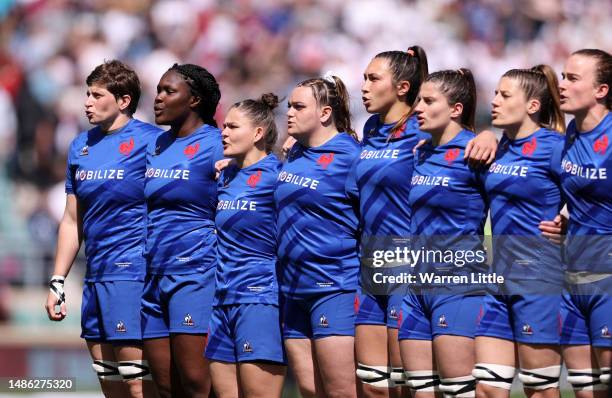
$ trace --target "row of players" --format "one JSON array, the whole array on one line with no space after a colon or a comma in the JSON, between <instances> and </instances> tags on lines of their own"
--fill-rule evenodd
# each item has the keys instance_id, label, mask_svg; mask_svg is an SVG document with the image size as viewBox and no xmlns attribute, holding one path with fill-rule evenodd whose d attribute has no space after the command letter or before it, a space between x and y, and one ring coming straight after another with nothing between
<instances>
[{"instance_id":1,"label":"row of players","mask_svg":"<svg viewBox=\"0 0 612 398\"><path fill-rule=\"evenodd\" d=\"M607 149L612 120L610 115L611 55L601 50L579 50L568 58L560 85L549 66L510 70L501 77L492 104L492 123L505 131L499 146L492 133L473 134L476 94L473 76L467 68L429 73L424 49L416 47L377 54L365 69L362 97L366 110L374 115L366 123L361 144L352 129L347 90L338 76L304 80L292 91L288 103L288 134L296 140L283 163L272 153L278 134L273 111L279 99L273 94L238 102L229 109L220 134L213 117L221 94L216 80L206 69L190 64L173 66L160 78L154 108L156 124L171 126L167 132L132 118L141 92L136 73L117 60L98 66L87 79L86 115L95 128L79 135L71 145L66 176L67 207L60 226L56 261L46 308L52 321L66 317L64 280L84 239L87 261L82 310L82 337L86 340L105 396L123 395L207 396L211 382L218 397L281 395L287 357L303 396L402 396L410 393L421 398L443 393L450 396L507 396L517 369L529 395L557 396L562 353L569 371L568 379L580 398L604 395L612 359L610 285L605 249L601 265L583 259L579 251L566 253L570 291L563 295L465 294L431 292L424 286L404 296L375 295L358 292L360 242L383 236L439 235L479 236L490 208L493 234L560 238L562 205L569 208L568 235L612 235L612 192L607 176L612 159ZM529 274L541 284L560 285L561 279L542 275L562 275L560 250L532 253ZM495 160L496 164L527 167L525 174L486 172L474 165ZM413 184L416 176L445 178L448 184ZM216 162L224 157L233 159L216 181ZM575 116L564 136L563 112ZM501 251L511 257L524 248L510 245ZM592 179L576 169L604 170Z\"/></svg>"}]
</instances>

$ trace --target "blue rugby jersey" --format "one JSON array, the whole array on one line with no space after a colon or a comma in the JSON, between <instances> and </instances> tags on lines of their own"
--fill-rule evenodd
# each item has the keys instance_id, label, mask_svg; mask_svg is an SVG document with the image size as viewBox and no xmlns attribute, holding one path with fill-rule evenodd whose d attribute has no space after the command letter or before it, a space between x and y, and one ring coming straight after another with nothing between
<instances>
[{"instance_id":1,"label":"blue rugby jersey","mask_svg":"<svg viewBox=\"0 0 612 398\"><path fill-rule=\"evenodd\" d=\"M612 150L609 145L612 140L612 114L608 113L604 118L592 131L578 132L574 120L569 124L566 135L566 140L561 163L561 182L564 195L567 202L570 215L566 253L569 271L591 271L608 273L612 272L612 247L611 243L612 227Z\"/></svg>"},{"instance_id":2,"label":"blue rugby jersey","mask_svg":"<svg viewBox=\"0 0 612 398\"><path fill-rule=\"evenodd\" d=\"M411 187L409 195L409 203L412 212L411 223L411 232L413 236L413 251L421 248L441 250L482 250L481 238L486 218L487 208L484 192L479 171L472 170L463 159L466 144L476 136L472 131L462 130L448 143L434 147L429 142L418 149L411 181ZM480 263L460 268L448 263L431 262L416 265L418 272L434 268L440 273L458 274L462 272L479 271L486 266Z\"/></svg>"},{"instance_id":3,"label":"blue rugby jersey","mask_svg":"<svg viewBox=\"0 0 612 398\"><path fill-rule=\"evenodd\" d=\"M542 128L525 138L513 140L504 135L498 147L495 161L484 175L486 191L491 213L492 232L494 236L494 256L495 270L515 280L524 279L530 280L535 279L559 282L563 277L563 266L561 256L561 248L545 239L538 228L540 221L553 220L562 207L560 184L560 163L564 137L556 131Z\"/></svg>"},{"instance_id":4,"label":"blue rugby jersey","mask_svg":"<svg viewBox=\"0 0 612 398\"><path fill-rule=\"evenodd\" d=\"M355 208L346 188L348 175L354 161L359 155L359 144L347 134L339 133L323 145L316 147L308 148L296 143L290 152L287 160L279 174L275 197L277 216L281 290L288 297L298 297L306 295L356 289L359 269L357 232L358 220Z\"/></svg>"},{"instance_id":5,"label":"blue rugby jersey","mask_svg":"<svg viewBox=\"0 0 612 398\"><path fill-rule=\"evenodd\" d=\"M390 137L390 131L395 124L383 124L377 114L368 119L364 127L362 146L360 155L352 171L359 194L359 205L360 225L363 241L372 236L400 236L404 237L410 235L410 208L408 204L408 195L411 187L410 182L414 165L414 158L413 149L420 139L430 139L429 135L420 131L416 117L411 117L407 122L404 128Z\"/></svg>"},{"instance_id":6,"label":"blue rugby jersey","mask_svg":"<svg viewBox=\"0 0 612 398\"><path fill-rule=\"evenodd\" d=\"M274 197L278 174L282 164L274 154L271 154L254 164L242 169L232 166L223 171L219 179L217 211L215 221L217 230L218 260L216 275L216 291L214 305L227 305L249 303L278 304L278 286L276 272L277 255L276 224L276 213Z\"/></svg>"},{"instance_id":7,"label":"blue rugby jersey","mask_svg":"<svg viewBox=\"0 0 612 398\"><path fill-rule=\"evenodd\" d=\"M132 118L124 127L108 134L95 127L78 135L71 144L68 156L65 187L66 193L75 195L81 208L87 267L85 281L143 280L145 272L145 260L143 256L146 212L144 193L145 158L146 146L162 131L156 127Z\"/></svg>"},{"instance_id":8,"label":"blue rugby jersey","mask_svg":"<svg viewBox=\"0 0 612 398\"><path fill-rule=\"evenodd\" d=\"M171 131L164 132L154 141L149 144L147 151L147 166L145 182L145 193L148 211L146 253L148 262L147 273L160 275L183 274L202 272L216 265L216 239L214 223L215 211L217 204L217 183L215 179L214 163L223 158L223 151L220 130L208 125L204 125L188 136L179 138Z\"/></svg>"}]
</instances>

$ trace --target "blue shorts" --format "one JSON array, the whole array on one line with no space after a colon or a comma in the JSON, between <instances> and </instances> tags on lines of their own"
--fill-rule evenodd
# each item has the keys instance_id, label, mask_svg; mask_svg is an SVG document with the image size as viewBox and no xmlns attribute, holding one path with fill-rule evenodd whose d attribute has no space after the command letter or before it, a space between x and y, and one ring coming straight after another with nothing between
<instances>
[{"instance_id":1,"label":"blue shorts","mask_svg":"<svg viewBox=\"0 0 612 398\"><path fill-rule=\"evenodd\" d=\"M418 340L432 340L439 335L453 335L474 338L479 318L483 295L418 295L412 293L404 297L400 314L400 321L399 340L411 339Z\"/></svg>"},{"instance_id":2,"label":"blue shorts","mask_svg":"<svg viewBox=\"0 0 612 398\"><path fill-rule=\"evenodd\" d=\"M356 291L345 291L333 293L318 295L302 299L284 297L283 313L284 319L283 338L287 339L294 338L306 338L315 339L337 335L344 336L354 336L355 320L355 305Z\"/></svg>"},{"instance_id":3,"label":"blue shorts","mask_svg":"<svg viewBox=\"0 0 612 398\"><path fill-rule=\"evenodd\" d=\"M477 336L495 337L527 344L549 344L556 345L560 343L560 335L561 331L560 316L561 294L556 295L495 295L486 295L483 301L482 315L476 332Z\"/></svg>"},{"instance_id":4,"label":"blue shorts","mask_svg":"<svg viewBox=\"0 0 612 398\"><path fill-rule=\"evenodd\" d=\"M281 331L279 308L275 305L254 303L252 304L244 304L217 306L213 308L212 315L209 325L209 336L205 354L208 359L232 363L252 361L270 361L285 364L286 360Z\"/></svg>"},{"instance_id":5,"label":"blue shorts","mask_svg":"<svg viewBox=\"0 0 612 398\"><path fill-rule=\"evenodd\" d=\"M183 275L146 275L144 293L142 299L142 322L143 338L153 338L168 337L170 333L195 334L206 334L212 310L212 302L214 294L215 280L215 267L203 272Z\"/></svg>"},{"instance_id":6,"label":"blue shorts","mask_svg":"<svg viewBox=\"0 0 612 398\"><path fill-rule=\"evenodd\" d=\"M381 295L359 294L356 299L356 305L358 308L355 325L383 325L389 328L393 328L397 329L399 326L399 317L403 296L399 295Z\"/></svg>"},{"instance_id":7,"label":"blue shorts","mask_svg":"<svg viewBox=\"0 0 612 398\"><path fill-rule=\"evenodd\" d=\"M561 344L566 345L589 345L605 348L612 348L612 276L598 282L588 283L589 286L569 285L570 291L564 294L561 306L561 319L562 323ZM581 294L587 292L596 294ZM599 290L602 294L597 294Z\"/></svg>"},{"instance_id":8,"label":"blue shorts","mask_svg":"<svg viewBox=\"0 0 612 398\"><path fill-rule=\"evenodd\" d=\"M81 324L82 330L81 337L87 340L104 342L109 341L142 340L140 310L140 303L143 292L144 283L140 281L107 281L105 282L85 282L83 288L83 294L81 310Z\"/></svg>"}]
</instances>

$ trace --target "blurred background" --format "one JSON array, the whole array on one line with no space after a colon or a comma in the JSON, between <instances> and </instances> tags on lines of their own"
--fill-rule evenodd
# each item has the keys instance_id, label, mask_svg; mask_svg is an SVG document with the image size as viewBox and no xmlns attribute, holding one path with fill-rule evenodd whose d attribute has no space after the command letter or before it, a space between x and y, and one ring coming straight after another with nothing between
<instances>
[{"instance_id":1,"label":"blurred background","mask_svg":"<svg viewBox=\"0 0 612 398\"><path fill-rule=\"evenodd\" d=\"M75 264L66 285L69 316L63 323L50 324L43 308L52 267L57 228L65 203L63 183L67 148L79 131L89 128L84 116L85 78L96 65L116 57L132 66L141 78L143 93L136 117L151 122L155 87L162 74L175 62L201 64L218 78L223 93L216 120L222 122L224 111L237 100L272 92L284 98L298 81L331 70L345 81L352 96L353 124L359 132L368 116L361 105L360 86L364 69L374 55L384 50L403 50L418 43L427 50L430 70L465 67L473 69L479 91L478 126L485 129L489 121L490 103L497 80L507 69L548 63L560 73L564 59L575 49L590 47L612 50L612 3L608 0L330 0L228 0L0 0L0 376L76 376L79 389L96 388L96 381L79 334L80 289L84 270L82 258ZM286 123L283 104L279 109L278 121L282 132Z\"/></svg>"}]
</instances>

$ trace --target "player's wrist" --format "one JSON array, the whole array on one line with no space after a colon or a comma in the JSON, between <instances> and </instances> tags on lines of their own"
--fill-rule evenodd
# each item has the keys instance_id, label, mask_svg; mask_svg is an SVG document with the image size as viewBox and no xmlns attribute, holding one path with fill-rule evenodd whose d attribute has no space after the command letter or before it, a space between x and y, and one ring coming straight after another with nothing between
<instances>
[{"instance_id":1,"label":"player's wrist","mask_svg":"<svg viewBox=\"0 0 612 398\"><path fill-rule=\"evenodd\" d=\"M65 302L65 295L64 288L65 276L59 275L52 275L52 276L49 282L49 288L51 293L56 296L57 300L57 304L61 304Z\"/></svg>"}]
</instances>

